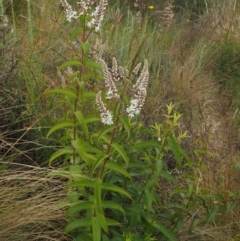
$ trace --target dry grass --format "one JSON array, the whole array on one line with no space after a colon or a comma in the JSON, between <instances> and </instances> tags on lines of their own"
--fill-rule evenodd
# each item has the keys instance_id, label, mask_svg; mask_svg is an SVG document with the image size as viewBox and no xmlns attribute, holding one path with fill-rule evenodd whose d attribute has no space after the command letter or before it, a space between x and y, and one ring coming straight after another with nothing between
<instances>
[{"instance_id":1,"label":"dry grass","mask_svg":"<svg viewBox=\"0 0 240 241\"><path fill-rule=\"evenodd\" d=\"M16 240L21 241L50 240L54 241L65 240L69 240L68 237L63 234L63 230L66 224L65 215L65 209L62 201L66 196L66 190L64 190L65 183L60 179L49 178L47 177L48 169L16 164L12 164L9 168L1 171L0 176L0 187L1 191L0 198L0 235L2 241L9 241Z\"/></svg>"}]
</instances>

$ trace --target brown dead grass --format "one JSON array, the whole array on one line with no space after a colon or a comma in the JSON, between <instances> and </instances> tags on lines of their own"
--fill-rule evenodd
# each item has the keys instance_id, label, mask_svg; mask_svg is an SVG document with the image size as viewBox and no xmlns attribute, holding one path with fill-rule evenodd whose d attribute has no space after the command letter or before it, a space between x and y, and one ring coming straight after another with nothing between
<instances>
[{"instance_id":1,"label":"brown dead grass","mask_svg":"<svg viewBox=\"0 0 240 241\"><path fill-rule=\"evenodd\" d=\"M10 168L5 170L1 170L0 175L0 226L0 236L2 241L9 241L16 240L21 241L50 240L55 241L70 240L63 232L65 225L66 227L65 213L65 209L63 201L66 196L65 183L60 179L48 178L46 174L50 171L46 168L39 168L31 166L11 164Z\"/></svg>"}]
</instances>

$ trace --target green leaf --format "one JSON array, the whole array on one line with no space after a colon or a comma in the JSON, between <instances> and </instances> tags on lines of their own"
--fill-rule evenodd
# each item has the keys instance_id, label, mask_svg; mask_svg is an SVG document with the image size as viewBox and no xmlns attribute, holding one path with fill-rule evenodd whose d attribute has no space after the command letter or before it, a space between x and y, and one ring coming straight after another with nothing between
<instances>
[{"instance_id":1,"label":"green leaf","mask_svg":"<svg viewBox=\"0 0 240 241\"><path fill-rule=\"evenodd\" d=\"M89 54L90 48L90 43L86 41L87 42L82 42L80 43L84 53L84 61L83 61L86 66L88 66L86 64L88 61Z\"/></svg>"},{"instance_id":2,"label":"green leaf","mask_svg":"<svg viewBox=\"0 0 240 241\"><path fill-rule=\"evenodd\" d=\"M174 203L168 203L170 204L166 204L164 207L164 209L169 210L177 210L182 212L186 212L186 207L180 204Z\"/></svg>"},{"instance_id":3,"label":"green leaf","mask_svg":"<svg viewBox=\"0 0 240 241\"><path fill-rule=\"evenodd\" d=\"M54 153L53 154L50 158L49 163L50 167L51 165L51 164L54 160L60 156L67 154L72 154L73 152L73 148L71 147L65 147L60 149Z\"/></svg>"},{"instance_id":4,"label":"green leaf","mask_svg":"<svg viewBox=\"0 0 240 241\"><path fill-rule=\"evenodd\" d=\"M130 179L131 179L131 175L122 167L118 165L115 163L111 162L107 162L105 166L105 168L111 169L112 170L116 172L117 173L119 173L129 178Z\"/></svg>"},{"instance_id":5,"label":"green leaf","mask_svg":"<svg viewBox=\"0 0 240 241\"><path fill-rule=\"evenodd\" d=\"M121 226L121 225L118 221L108 218L105 220L107 221L107 225L110 226Z\"/></svg>"},{"instance_id":6,"label":"green leaf","mask_svg":"<svg viewBox=\"0 0 240 241\"><path fill-rule=\"evenodd\" d=\"M96 216L93 216L92 219L92 229L93 241L100 241L101 239L101 224Z\"/></svg>"},{"instance_id":7,"label":"green leaf","mask_svg":"<svg viewBox=\"0 0 240 241\"><path fill-rule=\"evenodd\" d=\"M104 155L96 161L95 162L92 166L91 171L91 178L93 176L95 172L97 167L103 162L104 162L105 159L109 157L109 155Z\"/></svg>"},{"instance_id":8,"label":"green leaf","mask_svg":"<svg viewBox=\"0 0 240 241\"><path fill-rule=\"evenodd\" d=\"M114 209L122 212L125 217L125 212L122 207L123 206L121 206L118 204L114 202L110 201L102 201L102 207L105 209Z\"/></svg>"},{"instance_id":9,"label":"green leaf","mask_svg":"<svg viewBox=\"0 0 240 241\"><path fill-rule=\"evenodd\" d=\"M206 202L204 198L198 195L193 195L192 198L198 200L205 208L206 206Z\"/></svg>"},{"instance_id":10,"label":"green leaf","mask_svg":"<svg viewBox=\"0 0 240 241\"><path fill-rule=\"evenodd\" d=\"M105 127L104 127L102 131L101 131L97 137L96 143L97 141L97 146L99 146L99 143L101 139L105 140L105 139L109 140L106 142L110 143L110 141L109 137L104 136L108 133L113 131L115 127L113 126L107 126ZM94 133L93 138L95 135Z\"/></svg>"},{"instance_id":11,"label":"green leaf","mask_svg":"<svg viewBox=\"0 0 240 241\"><path fill-rule=\"evenodd\" d=\"M162 171L160 174L161 177L169 181L176 186L178 186L178 184L174 177L169 173L165 171Z\"/></svg>"},{"instance_id":12,"label":"green leaf","mask_svg":"<svg viewBox=\"0 0 240 241\"><path fill-rule=\"evenodd\" d=\"M59 123L54 126L49 130L47 134L47 138L54 132L60 129L66 128L69 127L74 127L74 123L71 121L65 121L60 123Z\"/></svg>"},{"instance_id":13,"label":"green leaf","mask_svg":"<svg viewBox=\"0 0 240 241\"><path fill-rule=\"evenodd\" d=\"M96 70L102 70L102 66L99 64L93 61L87 61L86 66L92 68Z\"/></svg>"},{"instance_id":14,"label":"green leaf","mask_svg":"<svg viewBox=\"0 0 240 241\"><path fill-rule=\"evenodd\" d=\"M87 116L85 119L86 124L94 122L101 122L101 118L94 116Z\"/></svg>"},{"instance_id":15,"label":"green leaf","mask_svg":"<svg viewBox=\"0 0 240 241\"><path fill-rule=\"evenodd\" d=\"M127 140L131 135L131 127L129 119L127 116L122 116L119 118L121 123L122 123L124 127L127 132L128 136L127 135Z\"/></svg>"},{"instance_id":16,"label":"green leaf","mask_svg":"<svg viewBox=\"0 0 240 241\"><path fill-rule=\"evenodd\" d=\"M194 216L193 220L191 224L188 232L191 233L192 233L197 226L199 224L200 220L197 213L196 215L195 213L195 218Z\"/></svg>"},{"instance_id":17,"label":"green leaf","mask_svg":"<svg viewBox=\"0 0 240 241\"><path fill-rule=\"evenodd\" d=\"M122 146L117 143L118 142L113 142L111 146L121 155L125 162L127 167L128 167L129 161L129 159L127 155Z\"/></svg>"},{"instance_id":18,"label":"green leaf","mask_svg":"<svg viewBox=\"0 0 240 241\"><path fill-rule=\"evenodd\" d=\"M132 152L134 150L140 150L148 148L159 148L160 146L160 145L159 141L154 140L150 140L148 141L143 141L136 144L131 148Z\"/></svg>"},{"instance_id":19,"label":"green leaf","mask_svg":"<svg viewBox=\"0 0 240 241\"><path fill-rule=\"evenodd\" d=\"M115 149L122 157L124 160L126 164L127 167L129 163L129 159L127 155L122 146L117 143L118 142L113 142L112 145L110 139L110 138L106 136L101 136L101 140L102 138L106 143L110 145L111 144L111 147Z\"/></svg>"},{"instance_id":20,"label":"green leaf","mask_svg":"<svg viewBox=\"0 0 240 241\"><path fill-rule=\"evenodd\" d=\"M100 178L96 178L95 181L94 193L95 203L96 211L101 214L103 214L102 201L101 197L102 193L102 180Z\"/></svg>"},{"instance_id":21,"label":"green leaf","mask_svg":"<svg viewBox=\"0 0 240 241\"><path fill-rule=\"evenodd\" d=\"M82 64L79 60L71 60L69 61L68 61L59 66L58 71L59 69L59 71L68 67L77 66L83 65Z\"/></svg>"},{"instance_id":22,"label":"green leaf","mask_svg":"<svg viewBox=\"0 0 240 241\"><path fill-rule=\"evenodd\" d=\"M96 94L91 92L84 91L82 95L82 97L83 99L94 98L96 97Z\"/></svg>"},{"instance_id":23,"label":"green leaf","mask_svg":"<svg viewBox=\"0 0 240 241\"><path fill-rule=\"evenodd\" d=\"M215 216L217 214L218 210L219 207L216 205L214 205L212 209L209 213L207 217L203 222L203 224L206 224L210 222Z\"/></svg>"},{"instance_id":24,"label":"green leaf","mask_svg":"<svg viewBox=\"0 0 240 241\"><path fill-rule=\"evenodd\" d=\"M70 222L65 229L66 234L67 233L75 229L82 227L88 227L92 225L91 218L89 217L85 217L87 218L83 218L75 220Z\"/></svg>"},{"instance_id":25,"label":"green leaf","mask_svg":"<svg viewBox=\"0 0 240 241\"><path fill-rule=\"evenodd\" d=\"M232 200L228 207L227 208L224 212L225 214L231 212L236 206L237 205L235 200Z\"/></svg>"},{"instance_id":26,"label":"green leaf","mask_svg":"<svg viewBox=\"0 0 240 241\"><path fill-rule=\"evenodd\" d=\"M163 169L164 165L164 163L162 159L160 160L156 160L155 167L156 174L159 176Z\"/></svg>"},{"instance_id":27,"label":"green leaf","mask_svg":"<svg viewBox=\"0 0 240 241\"><path fill-rule=\"evenodd\" d=\"M112 238L111 240L108 238L106 234L102 233L102 241L112 241ZM122 240L121 239L121 241L122 241Z\"/></svg>"},{"instance_id":28,"label":"green leaf","mask_svg":"<svg viewBox=\"0 0 240 241\"><path fill-rule=\"evenodd\" d=\"M103 189L115 192L122 194L126 196L132 200L132 198L130 194L123 189L113 184L109 183L103 183L102 185L102 189Z\"/></svg>"},{"instance_id":29,"label":"green leaf","mask_svg":"<svg viewBox=\"0 0 240 241\"><path fill-rule=\"evenodd\" d=\"M174 233L176 233L180 230L181 230L184 225L184 223L182 219L180 218L179 217L171 231Z\"/></svg>"},{"instance_id":30,"label":"green leaf","mask_svg":"<svg viewBox=\"0 0 240 241\"><path fill-rule=\"evenodd\" d=\"M172 232L162 224L159 222L154 220L151 216L144 213L142 216L148 223L160 232L171 241L177 241L177 240Z\"/></svg>"},{"instance_id":31,"label":"green leaf","mask_svg":"<svg viewBox=\"0 0 240 241\"><path fill-rule=\"evenodd\" d=\"M68 96L73 98L77 98L76 92L73 90L69 89L65 89L57 88L58 89L54 89L46 91L45 94L60 94L66 96Z\"/></svg>"},{"instance_id":32,"label":"green leaf","mask_svg":"<svg viewBox=\"0 0 240 241\"><path fill-rule=\"evenodd\" d=\"M207 194L206 197L209 198L213 198L215 200L224 200L224 197L220 194L214 193L210 193L212 194Z\"/></svg>"},{"instance_id":33,"label":"green leaf","mask_svg":"<svg viewBox=\"0 0 240 241\"><path fill-rule=\"evenodd\" d=\"M82 171L82 166L76 165L70 165L69 167L69 171L70 173L75 175L76 174L80 175L79 174L81 175Z\"/></svg>"},{"instance_id":34,"label":"green leaf","mask_svg":"<svg viewBox=\"0 0 240 241\"><path fill-rule=\"evenodd\" d=\"M71 190L70 189L67 193L67 199L69 203L77 203L75 202L79 201L79 192Z\"/></svg>"},{"instance_id":35,"label":"green leaf","mask_svg":"<svg viewBox=\"0 0 240 241\"><path fill-rule=\"evenodd\" d=\"M82 31L82 28L79 28L79 27L75 29L72 33L70 37L71 42L72 42L76 39L75 38L79 36Z\"/></svg>"},{"instance_id":36,"label":"green leaf","mask_svg":"<svg viewBox=\"0 0 240 241\"><path fill-rule=\"evenodd\" d=\"M77 236L78 237L73 240L76 241L84 241L82 240L87 241L92 241L92 237L91 239L88 234L81 234Z\"/></svg>"},{"instance_id":37,"label":"green leaf","mask_svg":"<svg viewBox=\"0 0 240 241\"><path fill-rule=\"evenodd\" d=\"M153 210L154 211L152 208L153 198L153 194L154 190L152 189L149 189L145 190L145 200L147 211L148 212Z\"/></svg>"},{"instance_id":38,"label":"green leaf","mask_svg":"<svg viewBox=\"0 0 240 241\"><path fill-rule=\"evenodd\" d=\"M108 228L107 221L104 215L105 214L103 214L96 212L97 217L100 224L103 229L107 234L108 232Z\"/></svg>"},{"instance_id":39,"label":"green leaf","mask_svg":"<svg viewBox=\"0 0 240 241\"><path fill-rule=\"evenodd\" d=\"M98 157L95 155L91 154L86 151L86 147L90 149L91 151L91 146L87 145L89 146L84 145L87 143L85 142L84 142L80 139L79 139L75 141L71 140L73 141L71 141L72 145L76 150L80 156L85 162L89 167L98 160ZM95 150L93 146L92 149L93 150Z\"/></svg>"},{"instance_id":40,"label":"green leaf","mask_svg":"<svg viewBox=\"0 0 240 241\"><path fill-rule=\"evenodd\" d=\"M77 111L74 113L77 118L77 119L81 125L87 140L89 139L89 133L87 125L85 121L85 119L83 113L81 111Z\"/></svg>"},{"instance_id":41,"label":"green leaf","mask_svg":"<svg viewBox=\"0 0 240 241\"><path fill-rule=\"evenodd\" d=\"M83 174L83 170L86 166L84 162L83 164L79 165L70 165L69 168L69 173L68 171L69 175L68 174L69 178L70 179L75 181L82 180L82 178L86 178L87 177ZM77 157L76 159L75 157L75 162L78 162L79 157ZM72 156L70 156L70 160L72 161Z\"/></svg>"},{"instance_id":42,"label":"green leaf","mask_svg":"<svg viewBox=\"0 0 240 241\"><path fill-rule=\"evenodd\" d=\"M57 169L59 170L54 170L48 173L47 176L48 176L52 177L50 176L57 177L55 176L61 177L59 176L70 179L74 178L75 181L75 178L83 179L85 178L86 180L86 176L83 174L82 173L82 167L80 167L77 165L73 166L72 164L69 168L70 169L69 171L65 170ZM76 170L80 170L78 171L74 171L74 169ZM80 168L81 170L77 169Z\"/></svg>"},{"instance_id":43,"label":"green leaf","mask_svg":"<svg viewBox=\"0 0 240 241\"><path fill-rule=\"evenodd\" d=\"M128 218L129 222L129 226L131 230L132 229L136 227L137 226L139 219L140 221L140 216L142 208L143 207L139 207L139 205L133 205L127 208L126 209L126 214Z\"/></svg>"},{"instance_id":44,"label":"green leaf","mask_svg":"<svg viewBox=\"0 0 240 241\"><path fill-rule=\"evenodd\" d=\"M93 180L88 179L84 179L80 181L75 181L68 184L68 187L89 187L94 188L95 186L95 181Z\"/></svg>"},{"instance_id":45,"label":"green leaf","mask_svg":"<svg viewBox=\"0 0 240 241\"><path fill-rule=\"evenodd\" d=\"M179 151L182 157L185 157L183 158L187 161L188 165L191 165L192 163L195 164L188 155L183 149L179 147Z\"/></svg>"},{"instance_id":46,"label":"green leaf","mask_svg":"<svg viewBox=\"0 0 240 241\"><path fill-rule=\"evenodd\" d=\"M169 143L168 142L169 146L173 153L177 163L180 169L182 166L182 157L180 152L179 147L175 140L173 136L170 136L168 137Z\"/></svg>"},{"instance_id":47,"label":"green leaf","mask_svg":"<svg viewBox=\"0 0 240 241\"><path fill-rule=\"evenodd\" d=\"M83 201L81 202L80 202L72 206L67 210L66 214L69 215L73 213L76 213L81 211L82 210L89 209L93 209L94 207L94 203L91 201Z\"/></svg>"}]
</instances>

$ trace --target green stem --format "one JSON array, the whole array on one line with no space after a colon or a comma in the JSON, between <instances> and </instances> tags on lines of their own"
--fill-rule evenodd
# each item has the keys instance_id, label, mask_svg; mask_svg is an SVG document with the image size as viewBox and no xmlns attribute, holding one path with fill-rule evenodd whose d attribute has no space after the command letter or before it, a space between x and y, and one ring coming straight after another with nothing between
<instances>
[{"instance_id":1,"label":"green stem","mask_svg":"<svg viewBox=\"0 0 240 241\"><path fill-rule=\"evenodd\" d=\"M80 90L80 83L82 78L83 70L83 65L81 64L79 67L79 82L76 83L76 97L74 103L74 107L73 124L74 122L73 131L73 140L76 141L77 139L77 118L75 114L77 110L79 100ZM85 36L85 22L84 20L83 32L81 33L81 37L80 42L83 43L86 41ZM76 163L76 150L77 149L73 148L73 164L75 167ZM84 50L85 49L81 48L81 62L82 64L84 60Z\"/></svg>"}]
</instances>

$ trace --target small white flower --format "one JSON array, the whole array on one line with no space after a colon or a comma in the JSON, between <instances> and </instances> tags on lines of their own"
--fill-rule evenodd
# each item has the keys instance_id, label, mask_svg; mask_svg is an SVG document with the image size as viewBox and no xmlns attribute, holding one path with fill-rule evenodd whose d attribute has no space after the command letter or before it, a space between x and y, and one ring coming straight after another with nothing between
<instances>
[{"instance_id":1,"label":"small white flower","mask_svg":"<svg viewBox=\"0 0 240 241\"><path fill-rule=\"evenodd\" d=\"M105 113L101 113L101 119L103 124L108 125L112 125L113 123L113 117L109 110L108 109Z\"/></svg>"},{"instance_id":2,"label":"small white flower","mask_svg":"<svg viewBox=\"0 0 240 241\"><path fill-rule=\"evenodd\" d=\"M68 0L61 0L61 3L62 5L65 9L65 13L67 21L71 22L72 19L76 19L78 18L78 14L77 11L75 11L73 10L71 5L66 1Z\"/></svg>"},{"instance_id":3,"label":"small white flower","mask_svg":"<svg viewBox=\"0 0 240 241\"><path fill-rule=\"evenodd\" d=\"M113 116L110 112L110 111L105 108L107 107L105 107L101 97L101 90L96 96L96 102L100 112L101 120L104 125L112 125L113 123Z\"/></svg>"},{"instance_id":4,"label":"small white flower","mask_svg":"<svg viewBox=\"0 0 240 241\"><path fill-rule=\"evenodd\" d=\"M66 88L66 79L65 78L59 70L57 73L61 81L62 87L65 88Z\"/></svg>"}]
</instances>

